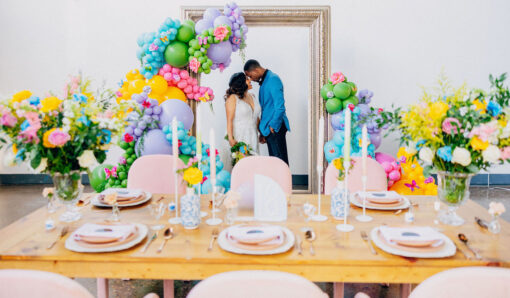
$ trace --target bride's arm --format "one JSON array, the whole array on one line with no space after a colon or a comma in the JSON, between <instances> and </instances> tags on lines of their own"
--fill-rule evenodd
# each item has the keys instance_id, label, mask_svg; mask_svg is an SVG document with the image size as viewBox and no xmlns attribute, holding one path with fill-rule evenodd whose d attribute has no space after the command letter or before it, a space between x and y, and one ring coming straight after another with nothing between
<instances>
[{"instance_id":1,"label":"bride's arm","mask_svg":"<svg viewBox=\"0 0 510 298\"><path fill-rule=\"evenodd\" d=\"M235 115L236 104L236 100L235 96L232 95L227 98L225 105L226 109L227 126L227 130L228 138L230 146L234 146L237 142L234 138L233 133L233 122Z\"/></svg>"}]
</instances>

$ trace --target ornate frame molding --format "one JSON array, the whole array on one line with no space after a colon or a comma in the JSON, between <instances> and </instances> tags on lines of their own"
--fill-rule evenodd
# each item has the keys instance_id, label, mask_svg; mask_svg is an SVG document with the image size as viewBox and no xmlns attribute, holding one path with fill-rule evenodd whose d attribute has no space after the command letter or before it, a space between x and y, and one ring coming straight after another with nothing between
<instances>
[{"instance_id":1,"label":"ornate frame molding","mask_svg":"<svg viewBox=\"0 0 510 298\"><path fill-rule=\"evenodd\" d=\"M298 190L294 192L303 193L317 193L317 154L321 153L323 149L318 147L318 125L320 116L325 117L325 131L324 136L326 142L329 134L328 116L323 107L323 101L320 96L320 89L328 80L330 73L330 48L331 44L330 21L330 6L268 6L264 7L250 6L241 7L243 11L243 15L248 26L291 26L305 27L309 28L310 70L310 85L308 124L308 154L309 158L308 163L308 188L304 190ZM197 21L202 17L203 13L209 6L185 6L181 8L182 18ZM195 105L191 104L194 110ZM321 166L325 168L326 164Z\"/></svg>"}]
</instances>

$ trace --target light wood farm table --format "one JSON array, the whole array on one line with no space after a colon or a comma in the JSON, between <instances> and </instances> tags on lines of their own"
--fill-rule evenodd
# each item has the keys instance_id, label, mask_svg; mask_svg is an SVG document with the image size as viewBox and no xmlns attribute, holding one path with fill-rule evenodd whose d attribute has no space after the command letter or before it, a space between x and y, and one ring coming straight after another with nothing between
<instances>
[{"instance_id":1,"label":"light wood farm table","mask_svg":"<svg viewBox=\"0 0 510 298\"><path fill-rule=\"evenodd\" d=\"M145 253L140 252L141 244L131 249L119 252L90 254L67 251L62 239L51 249L45 249L58 235L63 225L59 224L55 231L45 232L44 225L47 213L44 207L0 230L0 269L10 268L44 270L72 277L95 278L165 279L172 280L201 280L221 272L237 270L277 270L297 274L313 281L335 282L336 296L343 295L343 282L364 283L391 283L408 284L419 283L431 275L452 268L466 266L491 266L510 267L510 224L501 220L502 233L494 235L478 227L474 222L475 215L488 220L487 210L470 200L458 212L467 222L459 228L434 224L435 214L433 207L434 198L422 196L409 197L412 202L420 204L415 208L415 225L437 226L467 254L472 255L457 238L457 233L464 233L469 239L470 244L480 252L484 260L468 260L458 251L454 257L439 259L421 259L407 258L391 255L376 248L378 255L373 255L360 236L360 231L370 232L372 228L382 224L395 225L404 225L404 212L397 215L392 212L366 210L375 219L368 223L357 222L354 218L362 210L352 206L349 221L355 228L353 232L347 233L338 232L334 227L341 222L333 220L329 214L330 199L327 195L323 197L322 213L329 216L327 222L306 222L301 208L304 202L316 203L316 195L292 195L289 200L288 221L283 224L303 239L303 255L298 255L296 248L279 255L261 256L237 255L221 250L216 243L212 251L207 251L213 228L202 222L197 230L187 230L175 225L176 236L167 243L162 253L158 254L156 250L163 240L162 231ZM70 225L70 232L87 222L101 222L111 214L110 209L101 209L88 205L82 208L82 219ZM152 224L148 204L138 207L121 209L121 221ZM311 256L301 228L307 226L313 227L317 235L315 246L316 256ZM173 196L166 195L163 202L168 203ZM165 222L172 214L165 213ZM208 211L207 203L203 202L204 210ZM64 211L62 206L55 216ZM154 195L157 200L162 195ZM226 227L223 223L220 230Z\"/></svg>"}]
</instances>

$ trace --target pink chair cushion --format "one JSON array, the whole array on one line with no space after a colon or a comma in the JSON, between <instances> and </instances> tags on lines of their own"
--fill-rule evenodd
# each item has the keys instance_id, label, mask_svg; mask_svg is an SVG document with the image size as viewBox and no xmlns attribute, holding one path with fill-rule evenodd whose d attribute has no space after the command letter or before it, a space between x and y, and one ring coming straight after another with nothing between
<instances>
[{"instance_id":1,"label":"pink chair cushion","mask_svg":"<svg viewBox=\"0 0 510 298\"><path fill-rule=\"evenodd\" d=\"M382 166L374 159L368 158L367 161L367 190L377 191L382 190L387 190L387 176ZM361 158L357 157L352 157L355 163L349 174L348 184L348 188L351 193L362 191L362 183L361 179L362 175L362 165ZM326 169L324 186L325 194L329 195L337 184L338 171L331 162Z\"/></svg>"},{"instance_id":2,"label":"pink chair cushion","mask_svg":"<svg viewBox=\"0 0 510 298\"><path fill-rule=\"evenodd\" d=\"M253 198L254 180L255 174L258 174L266 176L272 179L279 184L285 194L292 194L292 177L289 166L279 158L268 156L250 156L242 159L233 167L231 178L231 189L240 192L242 197L240 204L241 207L248 207L249 205L253 206Z\"/></svg>"},{"instance_id":3,"label":"pink chair cushion","mask_svg":"<svg viewBox=\"0 0 510 298\"><path fill-rule=\"evenodd\" d=\"M174 194L174 175L173 164L174 160L172 155L147 155L136 159L129 170L127 187L135 189L139 188L152 193L165 193ZM183 182L181 175L178 175L178 186L179 194L184 194L186 186ZM184 168L184 163L179 159L177 159L177 168Z\"/></svg>"},{"instance_id":4,"label":"pink chair cushion","mask_svg":"<svg viewBox=\"0 0 510 298\"><path fill-rule=\"evenodd\" d=\"M26 297L35 298L66 298L70 297L77 298L94 298L84 287L75 281L64 276L49 272L30 270L26 270L8 269L6 270L0 270L0 297L13 298L18 297L22 298Z\"/></svg>"},{"instance_id":5,"label":"pink chair cushion","mask_svg":"<svg viewBox=\"0 0 510 298\"><path fill-rule=\"evenodd\" d=\"M213 298L257 298L261 297L268 298L279 298L283 297L304 298L324 298L329 297L319 289L315 284L300 276L284 272L272 271L256 270L254 271L236 271L221 273L210 277L197 284L190 292L187 297L190 298L200 298L204 297Z\"/></svg>"},{"instance_id":6,"label":"pink chair cushion","mask_svg":"<svg viewBox=\"0 0 510 298\"><path fill-rule=\"evenodd\" d=\"M462 267L441 272L430 277L417 286L410 295L410 298L430 298L428 297L441 298L460 297L465 298L486 297L497 298L510 297L510 269L487 267Z\"/></svg>"}]
</instances>

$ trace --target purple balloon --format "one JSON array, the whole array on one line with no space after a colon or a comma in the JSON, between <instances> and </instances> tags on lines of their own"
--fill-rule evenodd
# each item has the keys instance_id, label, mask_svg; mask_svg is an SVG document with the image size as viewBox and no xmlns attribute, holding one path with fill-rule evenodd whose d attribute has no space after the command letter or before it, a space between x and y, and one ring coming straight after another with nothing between
<instances>
[{"instance_id":1,"label":"purple balloon","mask_svg":"<svg viewBox=\"0 0 510 298\"><path fill-rule=\"evenodd\" d=\"M151 108L147 108L146 110L145 108L144 114L147 115L152 115L153 113L153 109Z\"/></svg>"},{"instance_id":2,"label":"purple balloon","mask_svg":"<svg viewBox=\"0 0 510 298\"><path fill-rule=\"evenodd\" d=\"M134 129L134 133L136 137L137 136L138 137L142 135L143 131L141 129L137 127L137 128Z\"/></svg>"},{"instance_id":3,"label":"purple balloon","mask_svg":"<svg viewBox=\"0 0 510 298\"><path fill-rule=\"evenodd\" d=\"M382 140L381 134L379 133L369 134L371 145L372 143L375 147L376 150L381 144Z\"/></svg>"},{"instance_id":4,"label":"purple balloon","mask_svg":"<svg viewBox=\"0 0 510 298\"><path fill-rule=\"evenodd\" d=\"M211 44L211 45L207 52L207 56L211 59L213 63L226 63L229 59L232 53L232 46L230 42L227 41L216 44Z\"/></svg>"},{"instance_id":5,"label":"purple balloon","mask_svg":"<svg viewBox=\"0 0 510 298\"><path fill-rule=\"evenodd\" d=\"M200 19L195 25L195 31L197 35L198 35L207 30L213 27L213 22L212 20Z\"/></svg>"},{"instance_id":6,"label":"purple balloon","mask_svg":"<svg viewBox=\"0 0 510 298\"><path fill-rule=\"evenodd\" d=\"M167 125L171 125L173 118L176 117L176 119L184 124L184 127L187 131L191 128L194 121L194 116L191 108L187 104L182 101L178 99L169 99L165 101L160 105L162 111L160 117L160 123L161 127Z\"/></svg>"},{"instance_id":7,"label":"purple balloon","mask_svg":"<svg viewBox=\"0 0 510 298\"><path fill-rule=\"evenodd\" d=\"M172 147L166 139L165 134L161 130L157 129L153 129L148 132L143 139L144 142L143 145L140 144L142 139L141 137L137 142L135 146L135 152L140 152L142 156L146 155L161 154L165 154L172 155Z\"/></svg>"},{"instance_id":8,"label":"purple balloon","mask_svg":"<svg viewBox=\"0 0 510 298\"><path fill-rule=\"evenodd\" d=\"M127 126L129 127L126 127L125 132L126 133L130 134L131 135L133 134L134 130L131 126Z\"/></svg>"},{"instance_id":9,"label":"purple balloon","mask_svg":"<svg viewBox=\"0 0 510 298\"><path fill-rule=\"evenodd\" d=\"M360 115L362 116L366 116L370 114L370 107L366 104L358 104L358 106L357 106L360 110Z\"/></svg>"},{"instance_id":10,"label":"purple balloon","mask_svg":"<svg viewBox=\"0 0 510 298\"><path fill-rule=\"evenodd\" d=\"M206 19L212 21L219 16L221 16L221 13L218 9L214 8L209 8L207 9L206 9L203 15L203 19Z\"/></svg>"},{"instance_id":11,"label":"purple balloon","mask_svg":"<svg viewBox=\"0 0 510 298\"><path fill-rule=\"evenodd\" d=\"M154 115L158 115L161 114L162 110L160 106L155 106L153 109L153 113Z\"/></svg>"},{"instance_id":12,"label":"purple balloon","mask_svg":"<svg viewBox=\"0 0 510 298\"><path fill-rule=\"evenodd\" d=\"M214 27L217 27L223 25L229 25L227 26L232 27L232 21L227 17L222 15L220 16L219 16L214 19L214 24L213 22Z\"/></svg>"},{"instance_id":13,"label":"purple balloon","mask_svg":"<svg viewBox=\"0 0 510 298\"><path fill-rule=\"evenodd\" d=\"M344 128L344 115L343 111L341 111L332 115L331 116L331 124L334 130L343 130Z\"/></svg>"}]
</instances>

